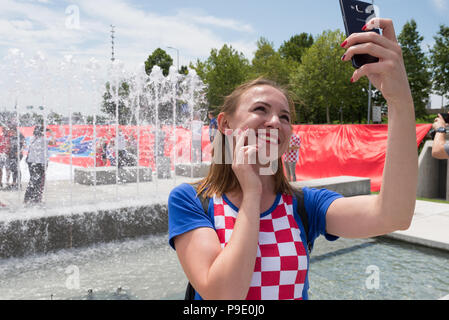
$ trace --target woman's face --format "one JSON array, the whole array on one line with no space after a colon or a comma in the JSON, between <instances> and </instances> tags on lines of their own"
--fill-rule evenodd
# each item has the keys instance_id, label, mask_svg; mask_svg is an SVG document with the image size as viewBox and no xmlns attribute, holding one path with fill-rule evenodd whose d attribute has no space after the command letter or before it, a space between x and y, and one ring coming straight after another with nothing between
<instances>
[{"instance_id":1,"label":"woman's face","mask_svg":"<svg viewBox=\"0 0 449 320\"><path fill-rule=\"evenodd\" d=\"M268 85L261 85L249 89L241 96L235 113L227 118L226 124L228 129L236 130L239 129L243 130L247 128L252 129L256 136L259 144L261 142L266 143L267 149L270 149L269 144L273 144L277 147L278 159L288 149L289 141L292 131L291 122L291 118L288 101L284 94L277 89ZM277 135L277 142L274 138L272 129Z\"/></svg>"}]
</instances>

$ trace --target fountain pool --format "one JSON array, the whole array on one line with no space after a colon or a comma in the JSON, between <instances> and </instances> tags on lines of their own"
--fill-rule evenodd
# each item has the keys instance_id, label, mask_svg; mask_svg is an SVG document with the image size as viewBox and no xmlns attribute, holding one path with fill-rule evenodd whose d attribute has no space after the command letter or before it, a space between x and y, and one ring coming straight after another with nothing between
<instances>
[{"instance_id":1,"label":"fountain pool","mask_svg":"<svg viewBox=\"0 0 449 320\"><path fill-rule=\"evenodd\" d=\"M183 299L187 281L175 253L167 244L167 235L161 234L128 241L100 244L88 248L64 250L49 254L0 260L0 299L124 299ZM382 299L437 299L449 294L449 253L390 240L376 239L355 240L341 239L333 243L318 238L312 255L310 277L310 299L316 300L351 299L361 300ZM378 287L373 289L371 278L374 274L372 270L378 270Z\"/></svg>"}]
</instances>

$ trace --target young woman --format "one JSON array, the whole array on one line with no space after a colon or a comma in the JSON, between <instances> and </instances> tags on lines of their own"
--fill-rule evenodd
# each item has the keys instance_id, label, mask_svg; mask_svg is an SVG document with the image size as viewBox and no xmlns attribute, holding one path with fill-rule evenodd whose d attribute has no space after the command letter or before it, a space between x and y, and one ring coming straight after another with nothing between
<instances>
[{"instance_id":1,"label":"young woman","mask_svg":"<svg viewBox=\"0 0 449 320\"><path fill-rule=\"evenodd\" d=\"M307 299L308 279L308 256L305 244L304 227L295 214L296 201L292 196L292 190L283 173L281 156L287 149L292 131L291 120L294 110L293 104L286 91L269 81L259 79L238 87L226 100L217 121L223 139L226 132L231 131L236 136L231 164L213 163L208 176L200 182L197 192L194 186L186 184L176 187L169 196L169 244L175 248L184 271L197 293L195 299ZM408 228L414 213L417 178L417 153L414 108L400 47L397 42L392 20L375 18L367 24L368 30L379 25L384 35L369 32L350 35L342 45L347 50L342 60L349 61L353 55L367 53L380 58L378 63L366 65L355 71L351 81L356 81L366 75L381 92L389 104L389 134L382 188L379 195L345 198L333 192L304 188L304 200L309 222L308 239L312 241L321 234L331 241L339 237L356 238L372 237ZM254 155L259 159L260 140L277 148L278 167L272 175L261 174L261 169L266 169L261 161L249 162ZM211 198L206 215L198 195ZM225 152L226 144L219 146L216 138L214 142L214 152ZM249 135L257 133L258 143L251 143ZM263 130L277 133L277 140L270 134L263 134Z\"/></svg>"}]
</instances>

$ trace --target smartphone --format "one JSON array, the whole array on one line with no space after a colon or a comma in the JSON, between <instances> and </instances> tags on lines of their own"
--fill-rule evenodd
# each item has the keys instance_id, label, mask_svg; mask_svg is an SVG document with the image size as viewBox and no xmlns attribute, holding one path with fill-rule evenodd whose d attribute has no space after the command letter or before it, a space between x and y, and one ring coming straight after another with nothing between
<instances>
[{"instance_id":1,"label":"smartphone","mask_svg":"<svg viewBox=\"0 0 449 320\"><path fill-rule=\"evenodd\" d=\"M340 0L340 4L347 37L354 33L361 33L363 26L376 16L375 8L372 4L360 1L352 0ZM362 54L358 55L353 55L352 62L353 66L357 69L368 63L375 63L379 61L379 59L368 54ZM380 30L376 28L376 29L371 30L365 32L375 32L380 34Z\"/></svg>"},{"instance_id":2,"label":"smartphone","mask_svg":"<svg viewBox=\"0 0 449 320\"><path fill-rule=\"evenodd\" d=\"M441 114L440 112L440 115L445 119L443 120L447 123L445 124L449 124L449 113L445 113Z\"/></svg>"}]
</instances>

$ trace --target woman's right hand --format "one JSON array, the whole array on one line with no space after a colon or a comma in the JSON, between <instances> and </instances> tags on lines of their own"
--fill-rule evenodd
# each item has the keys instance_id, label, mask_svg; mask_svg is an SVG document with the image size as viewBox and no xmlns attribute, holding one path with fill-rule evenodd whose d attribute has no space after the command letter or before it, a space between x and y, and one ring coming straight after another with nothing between
<instances>
[{"instance_id":1,"label":"woman's right hand","mask_svg":"<svg viewBox=\"0 0 449 320\"><path fill-rule=\"evenodd\" d=\"M259 175L258 168L256 164L258 148L257 143L253 145L248 145L248 135L250 129L247 128L244 130L237 129L236 138L236 142L234 150L232 168L240 184L243 194L244 195L253 194L260 195L262 192L262 183Z\"/></svg>"}]
</instances>

